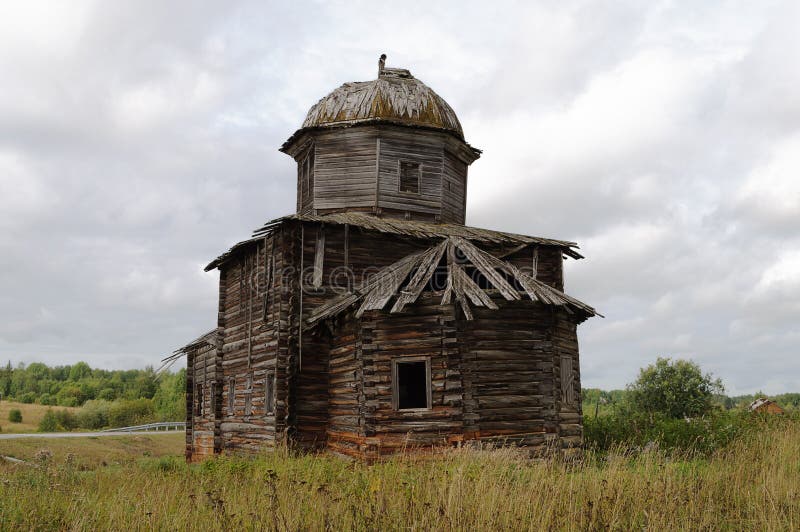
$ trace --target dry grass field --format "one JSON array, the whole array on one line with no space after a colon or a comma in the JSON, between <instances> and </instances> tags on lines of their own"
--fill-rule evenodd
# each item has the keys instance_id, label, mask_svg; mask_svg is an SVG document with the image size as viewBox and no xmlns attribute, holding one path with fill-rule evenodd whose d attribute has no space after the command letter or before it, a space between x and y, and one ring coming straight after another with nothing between
<instances>
[{"instance_id":1,"label":"dry grass field","mask_svg":"<svg viewBox=\"0 0 800 532\"><path fill-rule=\"evenodd\" d=\"M371 466L323 455L295 456L283 451L250 460L223 458L187 467L178 454L181 442L173 440L174 452L160 446L172 436L151 436L137 445L116 441L87 442L86 453L97 454L90 446L114 445L130 459L105 460L106 466L80 467L52 442L54 456L33 466L0 464L0 518L3 528L93 530L99 529L274 530L428 530L795 530L800 529L800 423L787 421L750 434L707 459L672 456L660 452L590 455L577 462L524 460L511 449L491 451L452 450L424 458L399 457ZM25 449L14 451L29 458L48 440Z\"/></svg>"},{"instance_id":2,"label":"dry grass field","mask_svg":"<svg viewBox=\"0 0 800 532\"><path fill-rule=\"evenodd\" d=\"M4 433L25 433L36 432L40 421L48 409L61 410L68 410L74 413L78 412L81 408L75 408L56 406L48 406L37 404L28 404L5 401L0 401L0 430ZM13 409L19 409L22 414L23 423L13 423L9 421L9 411Z\"/></svg>"},{"instance_id":3,"label":"dry grass field","mask_svg":"<svg viewBox=\"0 0 800 532\"><path fill-rule=\"evenodd\" d=\"M138 460L168 456L178 456L183 452L185 437L183 432L144 434L116 436L61 438L48 439L42 438L31 438L4 440L0 439L0 455L36 463L37 455L43 448L53 455L50 460L52 464L62 464L69 463L71 467L81 470L91 470L104 466L118 466L132 463Z\"/></svg>"}]
</instances>

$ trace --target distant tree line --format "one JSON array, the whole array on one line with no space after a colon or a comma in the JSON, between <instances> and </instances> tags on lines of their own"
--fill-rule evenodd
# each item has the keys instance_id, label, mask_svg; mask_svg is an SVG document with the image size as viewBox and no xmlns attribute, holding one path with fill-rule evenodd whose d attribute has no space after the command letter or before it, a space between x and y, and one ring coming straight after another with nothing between
<instances>
[{"instance_id":1,"label":"distant tree line","mask_svg":"<svg viewBox=\"0 0 800 532\"><path fill-rule=\"evenodd\" d=\"M50 367L42 363L20 364L14 368L10 362L0 370L0 393L4 400L64 407L82 407L77 414L66 409L54 410L46 416L40 429L44 431L67 430L78 428L94 429L132 425L156 421L177 421L185 419L185 398L186 376L185 369L172 373L162 373L157 375L151 367L140 370L112 370L92 369L85 361L71 365Z\"/></svg>"},{"instance_id":2,"label":"distant tree line","mask_svg":"<svg viewBox=\"0 0 800 532\"><path fill-rule=\"evenodd\" d=\"M606 391L595 389L582 389L585 443L589 446L604 452L619 445L632 445L640 448L656 446L666 449L704 453L710 453L749 433L759 430L764 423L777 423L800 419L800 393L788 393L769 397L785 409L787 416L770 420L749 412L746 408L754 399L766 396L761 393L731 397L725 396L722 382L709 374L704 374L696 363L687 360L658 358L656 362L640 370L638 378L623 390Z\"/></svg>"},{"instance_id":3,"label":"distant tree line","mask_svg":"<svg viewBox=\"0 0 800 532\"><path fill-rule=\"evenodd\" d=\"M623 408L628 405L630 394L629 390L604 390L596 388L583 388L582 392L583 412L584 416L593 416L596 412L601 415ZM744 409L752 403L757 398L768 398L774 401L786 410L800 410L800 393L787 393L770 395L758 392L754 394L731 396L720 394L713 394L711 398L711 405L726 410Z\"/></svg>"}]
</instances>

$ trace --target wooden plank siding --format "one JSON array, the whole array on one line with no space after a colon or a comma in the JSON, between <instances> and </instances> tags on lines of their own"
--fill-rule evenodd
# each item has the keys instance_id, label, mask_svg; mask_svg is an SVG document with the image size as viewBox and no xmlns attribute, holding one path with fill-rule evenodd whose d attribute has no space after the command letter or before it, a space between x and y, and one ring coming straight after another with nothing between
<instances>
[{"instance_id":1,"label":"wooden plank siding","mask_svg":"<svg viewBox=\"0 0 800 532\"><path fill-rule=\"evenodd\" d=\"M373 208L376 203L376 166L378 133L375 128L366 127L322 132L315 137L314 144L316 148L315 165L315 184L313 210L339 209L354 207Z\"/></svg>"},{"instance_id":2,"label":"wooden plank siding","mask_svg":"<svg viewBox=\"0 0 800 532\"><path fill-rule=\"evenodd\" d=\"M559 312L556 316L553 332L554 354L554 364L558 364L560 370L553 375L557 380L557 386L558 392L555 396L558 406L559 436L563 447L579 447L583 440L582 409L579 355L579 348L577 336L577 326L564 312ZM564 383L561 377L566 374L570 376L572 383ZM569 393L564 390L567 384L571 389ZM566 370L560 366L565 363L569 365ZM567 398L571 399L571 403L565 402Z\"/></svg>"},{"instance_id":3,"label":"wooden plank siding","mask_svg":"<svg viewBox=\"0 0 800 532\"><path fill-rule=\"evenodd\" d=\"M463 430L460 361L457 352L451 351L456 311L452 305L440 306L441 294L429 292L422 295L419 301L397 314L391 314L381 311L371 311L365 314L361 324L362 334L361 358L363 363L364 446L363 453L367 459L419 446L446 445L461 434ZM392 361L423 357L430 361L431 408L418 410L396 410L392 404Z\"/></svg>"},{"instance_id":4,"label":"wooden plank siding","mask_svg":"<svg viewBox=\"0 0 800 532\"><path fill-rule=\"evenodd\" d=\"M465 224L466 200L467 172L467 164L460 159L449 150L445 150L443 160L443 177L442 204L440 216L441 221L446 223Z\"/></svg>"},{"instance_id":5,"label":"wooden plank siding","mask_svg":"<svg viewBox=\"0 0 800 532\"><path fill-rule=\"evenodd\" d=\"M191 451L200 456L210 448L218 452L252 452L285 441L304 450L322 449L369 460L407 448L450 444L470 439L538 446L563 434L565 447L581 443L579 398L575 405L561 404L561 365L567 355L573 367L573 397L579 397L580 386L574 318L541 303L528 300L508 301L491 289L487 291L498 309L472 307L473 321L466 320L457 303L441 305L442 292L423 291L419 299L401 312L368 311L358 320L354 307L314 327L303 327L304 320L314 309L384 267L437 242L317 222L287 221L280 228L231 256L221 264L218 348L221 358L217 376L219 395L218 443L210 445L194 438ZM410 357L424 357L430 360L432 408L422 411L397 411L392 404L392 361ZM529 245L517 250L483 244L482 248L520 267L531 267L536 246L537 278L556 288L563 282L561 249L557 246ZM265 415L266 377L275 373L275 414ZM231 378L234 383L233 410L228 409ZM301 268L307 289L300 290ZM193 376L199 371L195 354Z\"/></svg>"},{"instance_id":6,"label":"wooden plank siding","mask_svg":"<svg viewBox=\"0 0 800 532\"><path fill-rule=\"evenodd\" d=\"M552 246L540 246L531 245L525 247L503 259L527 273L532 271L534 263L536 266L536 279L560 291L564 291L563 270L563 264L562 249Z\"/></svg>"},{"instance_id":7,"label":"wooden plank siding","mask_svg":"<svg viewBox=\"0 0 800 532\"><path fill-rule=\"evenodd\" d=\"M509 302L495 295L492 300L500 307L496 310L481 308L473 309L474 321L460 320L458 324L465 370L469 375L469 400L465 406L471 421L469 429L479 438L528 445L539 445L558 431L553 394L553 345L550 337L551 311L544 305L525 300Z\"/></svg>"},{"instance_id":8,"label":"wooden plank siding","mask_svg":"<svg viewBox=\"0 0 800 532\"><path fill-rule=\"evenodd\" d=\"M225 280L224 294L220 299L219 327L222 356L221 397L221 418L220 430L223 449L227 451L253 451L264 446L274 446L282 437L286 426L288 394L289 322L291 299L290 289L281 277L291 246L292 238L283 231L262 240L251 251L224 265L221 270ZM267 374L271 372L275 374L275 404L273 413L266 413Z\"/></svg>"},{"instance_id":9,"label":"wooden plank siding","mask_svg":"<svg viewBox=\"0 0 800 532\"><path fill-rule=\"evenodd\" d=\"M378 169L379 188L378 189L378 209L390 209L399 211L424 213L441 216L443 159L442 143L437 134L431 133L400 131L381 131L380 157ZM419 193L400 191L399 172L401 161L418 163L420 166Z\"/></svg>"},{"instance_id":10,"label":"wooden plank siding","mask_svg":"<svg viewBox=\"0 0 800 532\"><path fill-rule=\"evenodd\" d=\"M218 379L219 360L216 345L203 344L192 349L187 354L187 390L191 395L187 400L187 457L191 460L199 460L212 455L219 449L219 442L216 438L219 419L218 413L219 399L217 383ZM198 398L196 394L199 386L202 390L202 397Z\"/></svg>"},{"instance_id":11,"label":"wooden plank siding","mask_svg":"<svg viewBox=\"0 0 800 532\"><path fill-rule=\"evenodd\" d=\"M297 149L291 153L297 162L297 211L304 214L355 211L376 213L389 217L398 217L463 224L465 218L467 165L475 159L473 153L466 154L463 147L448 134L435 131L418 130L383 125L317 131L305 134ZM401 161L420 164L419 192L402 192L399 185L399 170ZM305 180L305 166L309 153L313 153L313 179Z\"/></svg>"}]
</instances>

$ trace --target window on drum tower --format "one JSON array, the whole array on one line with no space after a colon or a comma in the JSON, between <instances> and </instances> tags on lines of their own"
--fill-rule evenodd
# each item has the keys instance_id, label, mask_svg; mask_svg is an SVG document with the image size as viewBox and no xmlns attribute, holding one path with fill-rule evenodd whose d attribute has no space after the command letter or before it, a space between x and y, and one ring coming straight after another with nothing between
<instances>
[{"instance_id":1,"label":"window on drum tower","mask_svg":"<svg viewBox=\"0 0 800 532\"><path fill-rule=\"evenodd\" d=\"M399 188L401 192L406 192L418 194L420 190L420 177L421 171L419 162L399 161Z\"/></svg>"}]
</instances>

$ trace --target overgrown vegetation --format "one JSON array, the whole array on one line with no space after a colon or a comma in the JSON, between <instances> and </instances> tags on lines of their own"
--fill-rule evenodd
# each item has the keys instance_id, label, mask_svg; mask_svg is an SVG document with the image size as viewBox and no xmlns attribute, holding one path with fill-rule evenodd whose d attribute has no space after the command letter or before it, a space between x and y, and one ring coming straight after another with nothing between
<instances>
[{"instance_id":1,"label":"overgrown vegetation","mask_svg":"<svg viewBox=\"0 0 800 532\"><path fill-rule=\"evenodd\" d=\"M11 409L8 416L8 420L13 423L21 423L23 420L22 414L20 409Z\"/></svg>"},{"instance_id":2,"label":"overgrown vegetation","mask_svg":"<svg viewBox=\"0 0 800 532\"><path fill-rule=\"evenodd\" d=\"M746 407L751 401L739 403L737 408L721 395L723 384L709 374L703 374L699 366L689 361L658 358L655 363L641 370L637 380L622 391L583 390L583 396L585 445L595 451L606 452L614 448L647 449L656 447L669 452L706 456L723 448L761 425L752 422L757 416L747 411ZM761 423L781 422L767 417ZM789 408L789 412L796 412L795 419L800 413ZM784 394L788 398L800 394Z\"/></svg>"},{"instance_id":3,"label":"overgrown vegetation","mask_svg":"<svg viewBox=\"0 0 800 532\"><path fill-rule=\"evenodd\" d=\"M325 455L296 456L283 450L251 460L226 457L187 467L178 455L143 459L141 449L136 450L138 461L81 471L82 467L61 454L28 452L41 467L0 465L0 514L6 528L92 530L100 529L281 530L439 530L797 530L800 526L800 492L796 481L800 472L800 423L788 417L768 422L752 417L758 427L707 458L655 451L635 453L626 450L600 454L590 452L579 461L531 461L512 449L485 451L456 449L423 457L401 456L370 466Z\"/></svg>"},{"instance_id":4,"label":"overgrown vegetation","mask_svg":"<svg viewBox=\"0 0 800 532\"><path fill-rule=\"evenodd\" d=\"M37 404L53 406L53 410L38 421L39 431L85 429L92 430L109 427L117 427L157 421L175 421L185 419L185 369L172 373L164 373L157 376L151 367L144 370L119 370L113 371L93 369L82 361L74 365L50 367L40 363L12 367L10 363L0 370L0 393L4 401L13 400L26 404ZM83 407L76 413L68 409L55 407Z\"/></svg>"}]
</instances>

